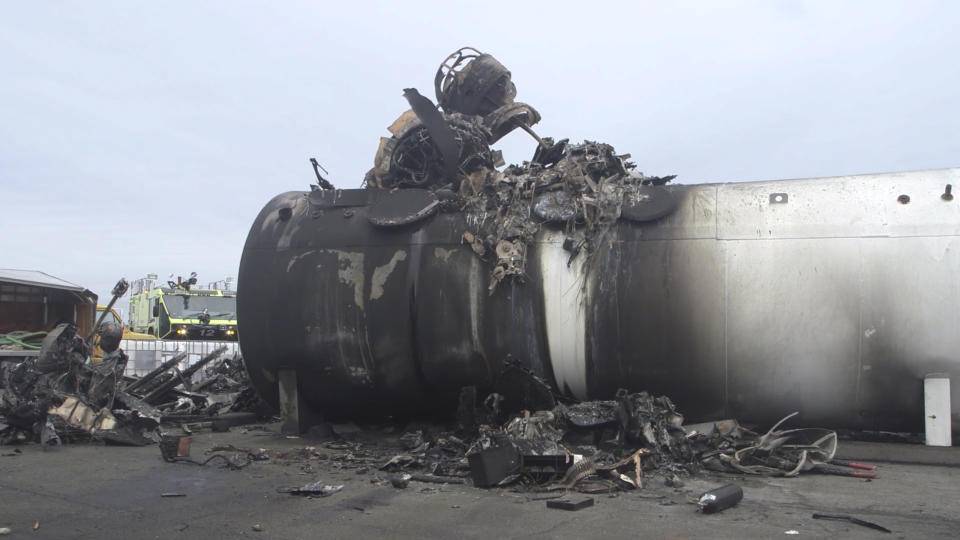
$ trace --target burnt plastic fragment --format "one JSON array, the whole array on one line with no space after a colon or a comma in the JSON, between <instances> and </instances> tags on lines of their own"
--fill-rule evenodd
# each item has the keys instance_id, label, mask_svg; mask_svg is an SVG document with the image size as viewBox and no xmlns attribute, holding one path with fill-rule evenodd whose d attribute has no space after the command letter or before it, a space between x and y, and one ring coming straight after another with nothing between
<instances>
[{"instance_id":1,"label":"burnt plastic fragment","mask_svg":"<svg viewBox=\"0 0 960 540\"><path fill-rule=\"evenodd\" d=\"M474 485L478 487L489 487L497 484L509 476L519 471L521 464L521 458L516 448L511 445L507 444L500 446L492 447L468 456L471 475Z\"/></svg>"},{"instance_id":2,"label":"burnt plastic fragment","mask_svg":"<svg viewBox=\"0 0 960 540\"><path fill-rule=\"evenodd\" d=\"M532 161L546 167L553 165L560 161L564 156L569 141L566 137L554 143L552 138L544 136L541 140L542 144L536 148Z\"/></svg>"},{"instance_id":3,"label":"burnt plastic fragment","mask_svg":"<svg viewBox=\"0 0 960 540\"><path fill-rule=\"evenodd\" d=\"M557 404L551 386L544 380L508 356L504 367L493 384L496 392L504 397L504 412L518 412L524 410L534 411L551 410Z\"/></svg>"}]
</instances>

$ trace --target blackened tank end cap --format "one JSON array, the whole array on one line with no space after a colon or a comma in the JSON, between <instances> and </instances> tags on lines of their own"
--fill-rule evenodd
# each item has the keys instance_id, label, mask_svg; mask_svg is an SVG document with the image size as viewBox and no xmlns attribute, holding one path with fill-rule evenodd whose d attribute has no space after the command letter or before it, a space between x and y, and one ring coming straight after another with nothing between
<instances>
[{"instance_id":1,"label":"blackened tank end cap","mask_svg":"<svg viewBox=\"0 0 960 540\"><path fill-rule=\"evenodd\" d=\"M403 189L385 193L375 202L369 208L367 215L368 220L375 225L385 227L400 226L416 222L427 218L436 212L439 202L436 196L431 191L420 189Z\"/></svg>"}]
</instances>

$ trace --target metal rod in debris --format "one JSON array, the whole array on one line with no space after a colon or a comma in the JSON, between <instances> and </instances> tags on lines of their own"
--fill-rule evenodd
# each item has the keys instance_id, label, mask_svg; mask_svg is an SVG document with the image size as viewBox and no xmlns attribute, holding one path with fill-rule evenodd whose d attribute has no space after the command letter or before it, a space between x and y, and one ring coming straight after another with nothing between
<instances>
[{"instance_id":1,"label":"metal rod in debris","mask_svg":"<svg viewBox=\"0 0 960 540\"><path fill-rule=\"evenodd\" d=\"M167 361L162 363L160 366L131 383L124 388L125 391L130 392L142 387L153 380L160 375L166 372L187 357L188 352L182 352L177 354Z\"/></svg>"},{"instance_id":2,"label":"metal rod in debris","mask_svg":"<svg viewBox=\"0 0 960 540\"><path fill-rule=\"evenodd\" d=\"M221 346L186 369L182 371L181 376L173 378L165 382L144 396L142 400L153 406L157 400L163 397L166 393L182 383L183 381L187 381L201 368L208 363L220 356L228 348L225 346Z\"/></svg>"},{"instance_id":3,"label":"metal rod in debris","mask_svg":"<svg viewBox=\"0 0 960 540\"><path fill-rule=\"evenodd\" d=\"M93 339L97 332L101 323L117 301L121 297L125 294L129 288L129 283L122 277L115 285L111 292L112 292L112 298L106 307L101 313L99 317L94 324L85 340L88 345L92 345Z\"/></svg>"}]
</instances>

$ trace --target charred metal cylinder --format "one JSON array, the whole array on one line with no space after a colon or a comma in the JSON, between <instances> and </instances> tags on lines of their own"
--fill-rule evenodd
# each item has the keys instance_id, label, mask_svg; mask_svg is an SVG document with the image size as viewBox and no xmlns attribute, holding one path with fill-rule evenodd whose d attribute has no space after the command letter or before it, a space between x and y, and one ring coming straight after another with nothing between
<instances>
[{"instance_id":1,"label":"charred metal cylinder","mask_svg":"<svg viewBox=\"0 0 960 540\"><path fill-rule=\"evenodd\" d=\"M793 411L800 411L797 424L919 432L923 424L923 376L930 372L958 373L960 287L955 286L960 267L960 207L941 198L943 185L960 182L960 169L895 174L735 184L678 185L667 187L678 201L675 212L649 223L620 220L590 257L564 250L565 233L544 224L528 251L524 279L506 279L489 294L491 266L461 240L472 225L463 213L435 213L435 208L408 208L409 219L368 219L393 194L379 190L291 192L277 196L262 210L249 232L239 271L238 298L240 344L253 382L267 401L278 401L277 372L296 369L304 403L328 416L386 416L439 410L454 411L461 386L489 384L509 354L564 392L583 399L611 398L618 388L669 395L690 421L731 417L767 425ZM954 395L952 413L956 420L960 399ZM904 192L912 198L908 206L897 201Z\"/></svg>"},{"instance_id":2,"label":"charred metal cylinder","mask_svg":"<svg viewBox=\"0 0 960 540\"><path fill-rule=\"evenodd\" d=\"M709 491L700 496L697 502L698 507L703 513L707 514L719 512L732 507L739 503L743 497L743 489L736 485L730 484Z\"/></svg>"}]
</instances>

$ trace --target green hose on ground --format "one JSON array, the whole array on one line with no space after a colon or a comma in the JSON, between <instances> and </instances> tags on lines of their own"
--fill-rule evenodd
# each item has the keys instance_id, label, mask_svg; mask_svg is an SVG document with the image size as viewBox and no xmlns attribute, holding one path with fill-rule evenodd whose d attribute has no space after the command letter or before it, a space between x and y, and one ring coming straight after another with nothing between
<instances>
[{"instance_id":1,"label":"green hose on ground","mask_svg":"<svg viewBox=\"0 0 960 540\"><path fill-rule=\"evenodd\" d=\"M17 331L4 334L0 334L0 346L5 345L16 345L21 347L25 350L39 350L41 347L42 340L48 333L44 331L37 332Z\"/></svg>"}]
</instances>

